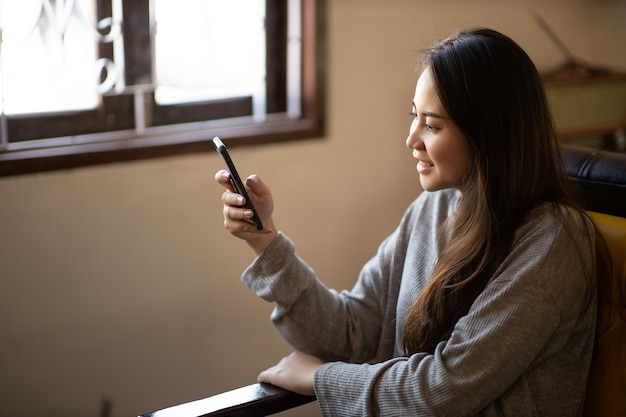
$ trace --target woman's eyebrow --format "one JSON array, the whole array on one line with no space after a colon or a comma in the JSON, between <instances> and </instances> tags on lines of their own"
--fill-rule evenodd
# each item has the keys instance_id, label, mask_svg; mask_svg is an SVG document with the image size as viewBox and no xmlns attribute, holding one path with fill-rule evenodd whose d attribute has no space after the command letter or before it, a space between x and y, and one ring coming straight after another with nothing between
<instances>
[{"instance_id":1,"label":"woman's eyebrow","mask_svg":"<svg viewBox=\"0 0 626 417\"><path fill-rule=\"evenodd\" d=\"M433 112L429 111L423 111L425 112L421 112L420 114L425 117L429 117L441 119L447 119L450 117ZM417 111L417 107L413 101L411 103L414 111Z\"/></svg>"},{"instance_id":2,"label":"woman's eyebrow","mask_svg":"<svg viewBox=\"0 0 626 417\"><path fill-rule=\"evenodd\" d=\"M446 119L449 117L436 113L427 111L421 113L423 116L435 118L442 119Z\"/></svg>"}]
</instances>

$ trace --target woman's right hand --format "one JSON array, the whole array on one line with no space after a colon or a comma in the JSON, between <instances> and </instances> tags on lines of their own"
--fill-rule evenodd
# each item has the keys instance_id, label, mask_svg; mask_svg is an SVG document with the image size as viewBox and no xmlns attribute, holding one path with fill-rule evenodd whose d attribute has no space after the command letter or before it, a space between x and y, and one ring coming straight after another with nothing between
<instances>
[{"instance_id":1,"label":"woman's right hand","mask_svg":"<svg viewBox=\"0 0 626 417\"><path fill-rule=\"evenodd\" d=\"M227 189L222 195L224 223L224 227L233 235L246 241L257 255L261 254L273 240L276 236L272 218L273 206L273 201L270 190L257 175L252 175L244 180L244 186L264 226L263 230L257 230L251 219L252 211L241 206L245 203L245 198L235 192L230 183L230 173L226 170L219 170L215 176L215 181Z\"/></svg>"}]
</instances>

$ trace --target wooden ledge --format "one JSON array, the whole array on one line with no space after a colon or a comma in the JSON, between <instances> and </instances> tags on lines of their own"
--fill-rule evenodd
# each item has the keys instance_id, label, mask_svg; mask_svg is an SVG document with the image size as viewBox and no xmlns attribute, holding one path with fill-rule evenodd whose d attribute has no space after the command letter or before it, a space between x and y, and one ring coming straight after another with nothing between
<instances>
[{"instance_id":1,"label":"wooden ledge","mask_svg":"<svg viewBox=\"0 0 626 417\"><path fill-rule=\"evenodd\" d=\"M138 417L193 417L226 416L264 416L273 414L314 401L315 397L302 395L268 384L256 383L209 397L177 405L142 415Z\"/></svg>"}]
</instances>

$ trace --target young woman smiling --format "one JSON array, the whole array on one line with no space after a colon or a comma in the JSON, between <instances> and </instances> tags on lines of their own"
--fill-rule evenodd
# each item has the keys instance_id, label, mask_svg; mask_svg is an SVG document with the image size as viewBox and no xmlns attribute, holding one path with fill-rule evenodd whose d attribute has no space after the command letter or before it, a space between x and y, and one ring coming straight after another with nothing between
<instances>
[{"instance_id":1,"label":"young woman smiling","mask_svg":"<svg viewBox=\"0 0 626 417\"><path fill-rule=\"evenodd\" d=\"M413 153L424 192L409 206L396 230L382 242L376 255L364 266L352 290L339 293L324 286L312 270L295 254L293 243L273 226L271 190L256 176L249 177L245 183L266 228L259 232L248 221L252 213L240 207L243 201L229 186L227 171L218 172L215 179L227 189L223 195L225 228L246 241L258 256L241 279L264 300L277 303L271 319L296 351L259 375L259 380L306 394L315 394L324 416L384 415L517 416L580 416L592 350L596 317L595 267L596 233L593 223L568 200L564 190L562 163L547 102L537 70L525 52L511 38L490 29L465 30L425 51L413 99L412 121L406 143Z\"/></svg>"}]
</instances>

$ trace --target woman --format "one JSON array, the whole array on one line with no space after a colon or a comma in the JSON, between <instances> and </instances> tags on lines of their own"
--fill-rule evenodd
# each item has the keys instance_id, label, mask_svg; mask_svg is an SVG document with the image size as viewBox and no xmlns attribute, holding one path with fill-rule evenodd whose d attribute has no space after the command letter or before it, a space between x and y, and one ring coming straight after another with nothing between
<instances>
[{"instance_id":1,"label":"woman","mask_svg":"<svg viewBox=\"0 0 626 417\"><path fill-rule=\"evenodd\" d=\"M593 343L596 315L594 226L584 213L568 202L562 181L562 166L548 105L537 70L525 52L509 38L490 29L467 30L434 46L424 54L423 69L416 85L411 114L413 118L406 144L412 151L424 191L406 211L397 229L380 246L376 255L364 266L352 291L339 293L324 287L309 267L295 255L292 243L275 229L271 216L273 208L270 189L255 175L245 182L267 229L259 232L247 222L252 213L239 207L244 200L228 186L228 172L218 171L215 179L228 189L223 195L225 226L231 233L247 241L258 256L241 277L260 297L277 304L271 318L283 336L298 351L259 375L259 379L304 394L316 394L323 415L446 415L525 416L581 415Z\"/></svg>"}]
</instances>

